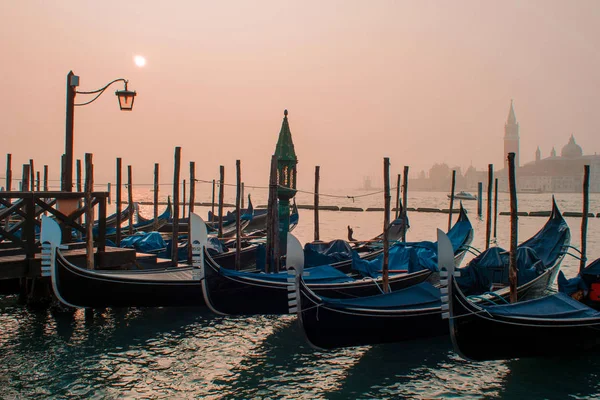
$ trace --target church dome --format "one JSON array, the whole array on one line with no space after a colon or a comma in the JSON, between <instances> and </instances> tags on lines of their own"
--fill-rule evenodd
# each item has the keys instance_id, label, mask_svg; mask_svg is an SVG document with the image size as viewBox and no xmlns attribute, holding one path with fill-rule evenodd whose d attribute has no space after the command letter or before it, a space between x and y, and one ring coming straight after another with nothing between
<instances>
[{"instance_id":1,"label":"church dome","mask_svg":"<svg viewBox=\"0 0 600 400\"><path fill-rule=\"evenodd\" d=\"M584 154L583 153L581 146L577 145L575 142L574 136L572 134L571 136L568 143L568 144L563 147L561 151L561 157L574 158L580 157Z\"/></svg>"}]
</instances>

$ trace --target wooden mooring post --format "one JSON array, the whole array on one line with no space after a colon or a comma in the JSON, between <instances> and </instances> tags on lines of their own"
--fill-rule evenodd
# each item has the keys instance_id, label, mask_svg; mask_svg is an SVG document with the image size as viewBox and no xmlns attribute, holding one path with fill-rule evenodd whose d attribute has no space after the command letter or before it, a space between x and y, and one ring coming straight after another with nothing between
<instances>
[{"instance_id":1,"label":"wooden mooring post","mask_svg":"<svg viewBox=\"0 0 600 400\"><path fill-rule=\"evenodd\" d=\"M480 218L482 218L482 197L483 191L482 182L478 182L478 186L477 203L477 216Z\"/></svg>"},{"instance_id":2,"label":"wooden mooring post","mask_svg":"<svg viewBox=\"0 0 600 400\"><path fill-rule=\"evenodd\" d=\"M94 247L93 230L94 220L92 204L93 180L93 173L92 154L86 152L85 157L85 206L86 208L85 212L86 234L86 265L87 269L94 270Z\"/></svg>"},{"instance_id":3,"label":"wooden mooring post","mask_svg":"<svg viewBox=\"0 0 600 400\"><path fill-rule=\"evenodd\" d=\"M182 215L185 219L186 211L186 200L187 202L186 195L186 181L187 180L183 179L182 184Z\"/></svg>"},{"instance_id":4,"label":"wooden mooring post","mask_svg":"<svg viewBox=\"0 0 600 400\"><path fill-rule=\"evenodd\" d=\"M241 209L244 210L245 208L245 187L244 182L241 182Z\"/></svg>"},{"instance_id":5,"label":"wooden mooring post","mask_svg":"<svg viewBox=\"0 0 600 400\"><path fill-rule=\"evenodd\" d=\"M40 171L36 171L36 191L41 191L41 176Z\"/></svg>"},{"instance_id":6,"label":"wooden mooring post","mask_svg":"<svg viewBox=\"0 0 600 400\"><path fill-rule=\"evenodd\" d=\"M319 228L320 230L319 221L319 192L320 170L320 166L315 166L315 173L314 196L314 241L320 241L320 235Z\"/></svg>"},{"instance_id":7,"label":"wooden mooring post","mask_svg":"<svg viewBox=\"0 0 600 400\"><path fill-rule=\"evenodd\" d=\"M132 170L132 166L128 164L128 182L127 186L128 190L128 204L130 208L130 212L128 218L128 233L129 235L133 235L133 216L134 212L133 201L133 193Z\"/></svg>"},{"instance_id":8,"label":"wooden mooring post","mask_svg":"<svg viewBox=\"0 0 600 400\"><path fill-rule=\"evenodd\" d=\"M408 198L408 182L409 166L404 166L403 175L403 198L402 217L403 221L402 240L404 242L406 242L407 218Z\"/></svg>"},{"instance_id":9,"label":"wooden mooring post","mask_svg":"<svg viewBox=\"0 0 600 400\"><path fill-rule=\"evenodd\" d=\"M196 191L195 185L196 181L195 174L195 163L194 161L190 161L190 166L189 189L189 207L188 205L189 210L188 221L191 221L191 215L194 211L195 207L195 189Z\"/></svg>"},{"instance_id":10,"label":"wooden mooring post","mask_svg":"<svg viewBox=\"0 0 600 400\"><path fill-rule=\"evenodd\" d=\"M511 228L510 233L510 245L509 268L510 301L511 303L515 303L517 300L517 251L518 229L518 212L516 187L515 164L515 153L508 153L508 175L510 198L510 224Z\"/></svg>"},{"instance_id":11,"label":"wooden mooring post","mask_svg":"<svg viewBox=\"0 0 600 400\"><path fill-rule=\"evenodd\" d=\"M34 160L32 159L29 160L30 170L30 190L33 191L35 190L35 177Z\"/></svg>"},{"instance_id":12,"label":"wooden mooring post","mask_svg":"<svg viewBox=\"0 0 600 400\"><path fill-rule=\"evenodd\" d=\"M30 164L23 164L22 177L22 186L21 191L25 192L30 190L29 189L30 169Z\"/></svg>"},{"instance_id":13,"label":"wooden mooring post","mask_svg":"<svg viewBox=\"0 0 600 400\"><path fill-rule=\"evenodd\" d=\"M76 159L76 188L77 192L82 192L82 164L80 159ZM82 240L83 236L82 232L78 231L77 231L76 235L78 240ZM78 202L78 207L81 207L82 203L85 201L85 197L84 200L79 199ZM78 217L78 223L81 224L82 222L82 216Z\"/></svg>"},{"instance_id":14,"label":"wooden mooring post","mask_svg":"<svg viewBox=\"0 0 600 400\"><path fill-rule=\"evenodd\" d=\"M121 222L122 202L122 159L117 157L116 162L116 197L115 201L116 205L116 246L120 248L121 236L121 228L122 220Z\"/></svg>"},{"instance_id":15,"label":"wooden mooring post","mask_svg":"<svg viewBox=\"0 0 600 400\"><path fill-rule=\"evenodd\" d=\"M579 270L580 274L585 267L587 260L586 253L587 255L587 230L588 224L589 202L589 191L590 169L590 165L584 165L583 193L583 213L581 227L581 254Z\"/></svg>"},{"instance_id":16,"label":"wooden mooring post","mask_svg":"<svg viewBox=\"0 0 600 400\"><path fill-rule=\"evenodd\" d=\"M497 227L498 207L498 178L495 178L494 189L494 226L493 233L494 241L498 240L497 239Z\"/></svg>"},{"instance_id":17,"label":"wooden mooring post","mask_svg":"<svg viewBox=\"0 0 600 400\"><path fill-rule=\"evenodd\" d=\"M220 168L219 191L219 195L218 218L218 237L221 238L223 237L223 213L224 191L224 177L225 171L223 165L221 165Z\"/></svg>"},{"instance_id":18,"label":"wooden mooring post","mask_svg":"<svg viewBox=\"0 0 600 400\"><path fill-rule=\"evenodd\" d=\"M456 170L452 170L451 185L450 203L449 210L448 227L447 231L449 232L451 228L452 224L452 218L454 203L455 188L456 180Z\"/></svg>"},{"instance_id":19,"label":"wooden mooring post","mask_svg":"<svg viewBox=\"0 0 600 400\"><path fill-rule=\"evenodd\" d=\"M389 293L389 241L388 236L390 221L390 204L391 200L390 189L390 176L389 178L390 163L389 158L385 156L384 161L384 216L383 239L383 256L382 277L383 289L384 293Z\"/></svg>"},{"instance_id":20,"label":"wooden mooring post","mask_svg":"<svg viewBox=\"0 0 600 400\"><path fill-rule=\"evenodd\" d=\"M159 191L159 163L154 163L154 181L153 188L154 192L153 201L153 219L154 221L153 230L156 231L158 230L158 213Z\"/></svg>"},{"instance_id":21,"label":"wooden mooring post","mask_svg":"<svg viewBox=\"0 0 600 400\"><path fill-rule=\"evenodd\" d=\"M6 188L5 186L6 191L12 191L12 154L8 153L7 156L6 177Z\"/></svg>"},{"instance_id":22,"label":"wooden mooring post","mask_svg":"<svg viewBox=\"0 0 600 400\"><path fill-rule=\"evenodd\" d=\"M242 234L240 222L241 206L241 164L240 160L236 160L236 251L235 266L236 270L241 270L241 236Z\"/></svg>"},{"instance_id":23,"label":"wooden mooring post","mask_svg":"<svg viewBox=\"0 0 600 400\"><path fill-rule=\"evenodd\" d=\"M488 164L488 174L487 197L487 202L486 225L486 249L488 249L490 244L491 235L492 213L492 196L493 174L493 164Z\"/></svg>"},{"instance_id":24,"label":"wooden mooring post","mask_svg":"<svg viewBox=\"0 0 600 400\"><path fill-rule=\"evenodd\" d=\"M211 213L213 221L210 222L214 222L215 218L215 198L216 186L216 182L214 178L212 181L212 194L211 209Z\"/></svg>"},{"instance_id":25,"label":"wooden mooring post","mask_svg":"<svg viewBox=\"0 0 600 400\"><path fill-rule=\"evenodd\" d=\"M279 271L279 265L280 261L279 256L279 243L278 220L277 193L277 157L273 154L271 161L271 165L269 179L268 213L267 216L267 238L266 251L267 255L266 260L266 272L274 273Z\"/></svg>"},{"instance_id":26,"label":"wooden mooring post","mask_svg":"<svg viewBox=\"0 0 600 400\"><path fill-rule=\"evenodd\" d=\"M179 191L180 171L181 151L181 147L177 146L179 147L175 147L174 162L174 168L173 191L173 217L172 240L172 250L171 259L173 266L178 266L178 247L179 225Z\"/></svg>"},{"instance_id":27,"label":"wooden mooring post","mask_svg":"<svg viewBox=\"0 0 600 400\"><path fill-rule=\"evenodd\" d=\"M395 215L395 219L398 219L400 214L400 206L401 186L401 174L397 174L396 196Z\"/></svg>"},{"instance_id":28,"label":"wooden mooring post","mask_svg":"<svg viewBox=\"0 0 600 400\"><path fill-rule=\"evenodd\" d=\"M48 165L44 165L43 180L43 189L45 192L49 191L48 180Z\"/></svg>"}]
</instances>

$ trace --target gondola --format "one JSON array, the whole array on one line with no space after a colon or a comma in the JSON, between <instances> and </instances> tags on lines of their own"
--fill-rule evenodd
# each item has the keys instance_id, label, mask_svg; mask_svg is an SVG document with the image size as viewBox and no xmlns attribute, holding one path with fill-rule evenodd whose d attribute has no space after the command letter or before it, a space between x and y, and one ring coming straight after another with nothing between
<instances>
[{"instance_id":1,"label":"gondola","mask_svg":"<svg viewBox=\"0 0 600 400\"><path fill-rule=\"evenodd\" d=\"M532 300L510 304L490 305L486 303L476 303L465 296L450 272L448 290L449 306L448 316L450 333L454 349L460 356L468 360L481 361L531 357L566 356L585 354L600 350L600 312L577 301L562 292Z\"/></svg>"},{"instance_id":2,"label":"gondola","mask_svg":"<svg viewBox=\"0 0 600 400\"><path fill-rule=\"evenodd\" d=\"M395 342L448 334L448 324L441 320L442 308L440 288L426 281L400 291L368 297L351 299L334 299L320 296L308 287L302 278L297 278L298 316L307 340L315 347L327 349L350 346ZM535 261L541 263L547 262L538 276L534 277L524 274L523 279L519 281L518 294L521 299L538 296L546 290L550 283L550 277L554 275L565 255L566 248L570 242L570 232L562 216L554 203L555 211L541 230L529 240L519 246L521 253L531 255L537 251L545 258L543 262L539 256ZM493 270L507 270L507 259L498 259L498 268L491 268L488 256L496 254L498 249L492 248L482 253L463 268L458 269L461 273L462 285L477 294L477 301L488 301L499 298L508 299L509 292L507 287L503 287L503 274L498 282L494 273L482 279L485 283L474 281L473 276L484 277L485 271L476 267L483 259L486 268ZM446 246L448 250L438 250L438 265L453 265L451 243ZM485 285L494 292L476 291ZM443 245L440 241L440 236L446 236L438 234L438 246ZM527 263L528 259L522 256L521 263ZM468 271L480 272L473 275Z\"/></svg>"},{"instance_id":3,"label":"gondola","mask_svg":"<svg viewBox=\"0 0 600 400\"><path fill-rule=\"evenodd\" d=\"M242 315L265 314L288 314L287 299L289 286L287 273L250 273L224 269L208 255L204 257L203 288L206 302L210 309L219 314ZM362 297L381 293L382 277L356 279L329 265L305 269L308 274L306 278L308 286L317 293L331 297L342 298ZM389 278L390 287L395 291L415 285L429 279L435 281L437 274L428 268L409 272L405 271L393 271ZM463 211L454 227L452 233L455 258L460 262L465 252L465 246L469 244L472 238L472 227ZM397 244L405 247L407 252L411 252L419 243ZM303 253L301 246L299 252Z\"/></svg>"},{"instance_id":4,"label":"gondola","mask_svg":"<svg viewBox=\"0 0 600 400\"><path fill-rule=\"evenodd\" d=\"M154 219L146 219L140 215L138 209L137 216L138 221L132 225L131 230L135 235L135 233L155 231L159 229L168 223L172 216L172 210L171 203L169 198L168 204L165 210L157 218L157 224L154 223ZM106 230L106 236L110 238L115 237L117 232L117 227ZM125 236L129 234L130 231L129 226L121 227L121 234Z\"/></svg>"},{"instance_id":5,"label":"gondola","mask_svg":"<svg viewBox=\"0 0 600 400\"><path fill-rule=\"evenodd\" d=\"M121 216L120 221L122 222L126 221L129 217L130 213L135 213L138 208L138 204L136 203L128 204L128 205L125 209L121 211ZM117 221L117 212L106 217L106 228L115 228ZM99 225L97 220L94 225L96 227Z\"/></svg>"},{"instance_id":6,"label":"gondola","mask_svg":"<svg viewBox=\"0 0 600 400\"><path fill-rule=\"evenodd\" d=\"M42 220L43 231L54 231L52 242L53 248L51 266L51 277L53 290L57 298L66 306L95 308L100 307L114 307L143 306L147 307L172 306L205 306L200 283L200 269L193 266L164 269L164 270L109 271L87 270L71 263L65 258L58 247L60 243L60 227L51 219L44 216ZM235 252L230 252L221 257L220 263L228 267L235 267ZM256 246L252 246L242 251L242 261L248 254L255 263L256 255ZM207 238L201 239L207 234L201 230L196 233L192 231L192 237L201 237L195 240L205 243ZM194 249L194 265L199 265L201 261L201 251Z\"/></svg>"}]
</instances>

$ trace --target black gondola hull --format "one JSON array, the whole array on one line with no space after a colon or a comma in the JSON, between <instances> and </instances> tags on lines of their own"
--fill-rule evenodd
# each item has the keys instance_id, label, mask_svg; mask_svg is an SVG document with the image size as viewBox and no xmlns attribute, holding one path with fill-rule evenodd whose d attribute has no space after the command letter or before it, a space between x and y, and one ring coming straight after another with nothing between
<instances>
[{"instance_id":1,"label":"black gondola hull","mask_svg":"<svg viewBox=\"0 0 600 400\"><path fill-rule=\"evenodd\" d=\"M600 335L597 331L600 327L600 319L595 321L577 322L566 320L545 320L521 318L503 318L487 314L464 297L457 288L453 287L450 293L451 298L450 327L451 337L455 350L464 358L476 361L481 361L531 357L568 356L594 350L600 350Z\"/></svg>"}]
</instances>

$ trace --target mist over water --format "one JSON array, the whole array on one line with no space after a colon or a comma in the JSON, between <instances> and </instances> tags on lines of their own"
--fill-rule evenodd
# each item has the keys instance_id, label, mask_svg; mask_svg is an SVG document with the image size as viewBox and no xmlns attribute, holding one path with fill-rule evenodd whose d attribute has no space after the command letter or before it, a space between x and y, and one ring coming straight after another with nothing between
<instances>
[{"instance_id":1,"label":"mist over water","mask_svg":"<svg viewBox=\"0 0 600 400\"><path fill-rule=\"evenodd\" d=\"M35 312L17 305L15 297L3 297L0 303L0 398L112 398L123 397L146 398L321 398L334 399L357 398L526 398L598 398L600 387L597 371L600 365L596 358L582 356L575 359L540 359L477 363L465 362L453 352L448 338L385 345L367 346L323 352L312 349L304 339L294 316L221 317L210 314L205 308L134 308L94 310L93 317L87 317L82 309L69 314L50 311ZM321 211L321 235L326 240L346 236L346 225L352 225L358 238L370 238L382 230L383 216L381 212L342 213ZM435 228L446 229L448 215L412 212L409 216L411 225L408 240L435 240ZM409 197L409 206L448 208L446 193L412 193ZM524 211L550 210L551 195L519 195L519 208ZM588 247L590 260L600 256L600 220L594 218L589 221ZM483 248L486 222L476 218L476 202L464 202L475 229L474 247ZM303 242L313 239L312 210L300 210L300 223L294 233ZM520 217L520 242L535 233L546 221L546 217ZM558 195L559 207L564 211L580 210L581 195ZM498 244L508 247L508 217L500 216L498 220ZM383 194L355 199L353 204L360 207L381 206ZM579 247L580 218L566 218L573 235L572 244ZM567 257L562 264L567 276L574 276L578 267L578 260ZM600 212L600 196L592 195L590 211ZM298 203L308 203L313 198L309 194L298 194ZM507 199L501 196L499 210L508 210ZM252 193L256 205L261 203L261 195ZM151 193L135 193L139 201ZM143 214L151 214L151 207L142 207ZM203 216L209 208L196 210Z\"/></svg>"}]
</instances>

